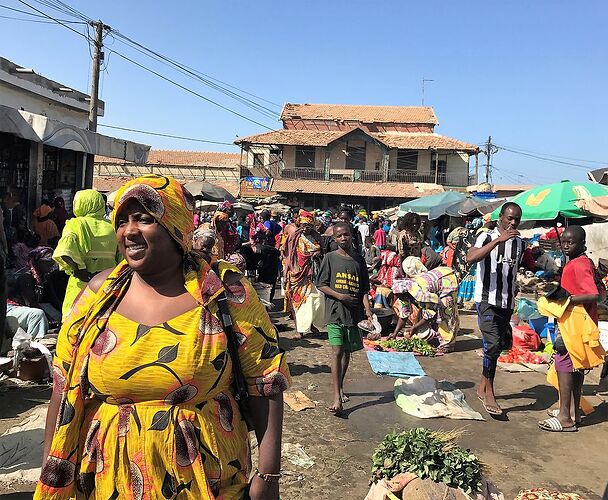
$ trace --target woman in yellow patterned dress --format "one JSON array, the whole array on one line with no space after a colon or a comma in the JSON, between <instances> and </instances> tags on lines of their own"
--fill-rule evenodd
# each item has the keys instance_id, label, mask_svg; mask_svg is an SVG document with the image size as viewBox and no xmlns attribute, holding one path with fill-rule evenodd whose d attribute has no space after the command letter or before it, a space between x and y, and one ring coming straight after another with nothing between
<instances>
[{"instance_id":1,"label":"woman in yellow patterned dress","mask_svg":"<svg viewBox=\"0 0 608 500\"><path fill-rule=\"evenodd\" d=\"M276 331L252 287L233 266L220 261L218 276L203 259L191 252L193 221L191 195L172 178L150 175L129 181L117 194L112 220L117 232L118 247L126 259L112 270L96 276L76 301L60 332L54 369L54 387L48 414L43 466L35 498L156 499L242 499L248 493L252 499L278 499L282 418L282 391L289 385L289 374L284 354L279 348ZM251 460L247 428L233 394L231 358L227 350L227 339L219 318L217 300L222 291L226 293L242 371L248 384L251 416L259 444L259 464L250 482Z\"/></svg>"}]
</instances>

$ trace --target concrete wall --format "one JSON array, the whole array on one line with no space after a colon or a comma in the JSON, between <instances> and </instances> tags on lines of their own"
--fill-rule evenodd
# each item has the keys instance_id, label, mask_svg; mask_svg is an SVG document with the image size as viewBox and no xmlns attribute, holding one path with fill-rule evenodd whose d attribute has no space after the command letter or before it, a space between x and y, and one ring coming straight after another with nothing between
<instances>
[{"instance_id":1,"label":"concrete wall","mask_svg":"<svg viewBox=\"0 0 608 500\"><path fill-rule=\"evenodd\" d=\"M64 123L86 129L88 126L88 112L84 111L77 111L47 99L14 87L4 84L0 80L0 105L2 105L16 109L22 109L29 112L45 116L52 119L60 121Z\"/></svg>"},{"instance_id":2,"label":"concrete wall","mask_svg":"<svg viewBox=\"0 0 608 500\"><path fill-rule=\"evenodd\" d=\"M346 169L346 158L343 150L347 149L346 148L346 143L342 142L338 142L333 148L330 155L330 169Z\"/></svg>"},{"instance_id":3,"label":"concrete wall","mask_svg":"<svg viewBox=\"0 0 608 500\"><path fill-rule=\"evenodd\" d=\"M378 171L382 171L382 158L383 154L381 148L372 143L368 143L366 153L366 162L365 169L368 171L376 171L376 163L379 163Z\"/></svg>"},{"instance_id":4,"label":"concrete wall","mask_svg":"<svg viewBox=\"0 0 608 500\"><path fill-rule=\"evenodd\" d=\"M324 147L316 147L315 150L315 169L318 170L324 170L325 166L325 154L326 148Z\"/></svg>"},{"instance_id":5,"label":"concrete wall","mask_svg":"<svg viewBox=\"0 0 608 500\"><path fill-rule=\"evenodd\" d=\"M295 152L296 146L291 146L285 145L287 146L283 146L283 161L286 169L291 169L295 168Z\"/></svg>"},{"instance_id":6,"label":"concrete wall","mask_svg":"<svg viewBox=\"0 0 608 500\"><path fill-rule=\"evenodd\" d=\"M426 151L422 150L418 152L418 163L417 170L418 174L429 175L434 172L434 165L432 171L431 168L432 155L431 151Z\"/></svg>"}]
</instances>

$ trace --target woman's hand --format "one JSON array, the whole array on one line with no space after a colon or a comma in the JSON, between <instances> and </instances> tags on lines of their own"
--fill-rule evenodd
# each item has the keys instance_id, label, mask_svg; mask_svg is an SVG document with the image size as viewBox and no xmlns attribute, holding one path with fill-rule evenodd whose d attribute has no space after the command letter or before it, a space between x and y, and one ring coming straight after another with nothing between
<instances>
[{"instance_id":1,"label":"woman's hand","mask_svg":"<svg viewBox=\"0 0 608 500\"><path fill-rule=\"evenodd\" d=\"M265 481L256 475L254 475L250 483L249 497L253 500L279 500L279 482L269 482Z\"/></svg>"}]
</instances>

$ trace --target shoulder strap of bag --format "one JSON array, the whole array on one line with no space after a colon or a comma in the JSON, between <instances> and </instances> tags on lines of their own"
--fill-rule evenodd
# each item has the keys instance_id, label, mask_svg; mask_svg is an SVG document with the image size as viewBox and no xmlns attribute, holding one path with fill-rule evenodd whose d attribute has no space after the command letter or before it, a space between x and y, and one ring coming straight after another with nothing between
<instances>
[{"instance_id":1,"label":"shoulder strap of bag","mask_svg":"<svg viewBox=\"0 0 608 500\"><path fill-rule=\"evenodd\" d=\"M248 402L249 396L246 381L241 366L240 359L238 355L238 342L234 332L232 319L229 310L225 291L223 291L217 296L217 301L219 312L219 318L227 339L227 348L232 364L234 387L234 396L249 429L252 429L250 418L248 411ZM211 268L221 280L218 263L214 263Z\"/></svg>"}]
</instances>

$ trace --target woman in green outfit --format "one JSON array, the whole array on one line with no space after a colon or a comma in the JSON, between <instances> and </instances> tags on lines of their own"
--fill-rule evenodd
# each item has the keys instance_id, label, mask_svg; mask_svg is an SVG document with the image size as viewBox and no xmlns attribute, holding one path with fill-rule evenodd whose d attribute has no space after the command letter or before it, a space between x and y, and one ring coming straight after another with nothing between
<instances>
[{"instance_id":1,"label":"woman in green outfit","mask_svg":"<svg viewBox=\"0 0 608 500\"><path fill-rule=\"evenodd\" d=\"M86 189L76 193L73 203L74 218L67 220L53 257L58 263L61 269L69 275L68 283L61 313L65 317L77 296L95 274L110 267L114 267L118 263L115 232L111 224L105 218L105 203L101 194L93 189Z\"/></svg>"}]
</instances>

